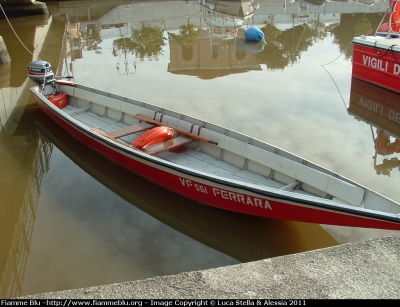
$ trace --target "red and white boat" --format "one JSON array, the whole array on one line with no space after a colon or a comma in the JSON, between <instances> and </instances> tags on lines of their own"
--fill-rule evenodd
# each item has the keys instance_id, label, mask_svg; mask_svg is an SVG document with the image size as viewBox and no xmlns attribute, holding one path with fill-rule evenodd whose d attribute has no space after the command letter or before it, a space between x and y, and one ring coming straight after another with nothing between
<instances>
[{"instance_id":1,"label":"red and white boat","mask_svg":"<svg viewBox=\"0 0 400 307\"><path fill-rule=\"evenodd\" d=\"M365 81L382 87L400 93L400 1L392 1L390 3L390 7L388 15L388 22L381 24L375 36L370 36L362 35L353 39L353 45L352 76Z\"/></svg>"},{"instance_id":2,"label":"red and white boat","mask_svg":"<svg viewBox=\"0 0 400 307\"><path fill-rule=\"evenodd\" d=\"M149 104L70 82L37 76L30 76L38 84L29 89L42 110L64 129L89 147L131 171L155 183L200 203L225 210L246 214L293 221L372 228L400 230L400 204L321 167L271 145L242 134L186 115ZM43 61L30 62L29 67L43 67L43 74L48 63ZM143 139L151 140L145 145Z\"/></svg>"}]
</instances>

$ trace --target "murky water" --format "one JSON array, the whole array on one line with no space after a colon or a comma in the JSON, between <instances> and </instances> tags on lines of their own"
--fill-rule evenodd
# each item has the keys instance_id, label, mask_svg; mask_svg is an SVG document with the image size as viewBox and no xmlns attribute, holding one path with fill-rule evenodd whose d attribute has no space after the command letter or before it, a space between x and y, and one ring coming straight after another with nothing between
<instances>
[{"instance_id":1,"label":"murky water","mask_svg":"<svg viewBox=\"0 0 400 307\"><path fill-rule=\"evenodd\" d=\"M69 136L38 110L27 89L34 84L26 78L28 63L38 58L49 61L58 74L73 75L77 82L182 112L245 133L294 153L341 174L399 202L397 155L383 156L375 153L374 139L378 125L388 130L393 141L399 128L394 118L377 118L371 108L356 109L357 93L376 92L376 88L351 81L351 39L360 28L374 30L378 25L387 6L386 1L369 5L351 2L331 2L316 6L281 1L256 3L232 1L215 1L204 6L195 1L166 1L125 4L120 6L88 6L82 1L48 4L51 15L9 19L20 40L18 41L6 20L0 20L0 31L12 59L12 63L1 66L0 200L0 297L4 298L132 280L228 265L321 248L354 241L385 236L394 232L288 222L240 215L202 206L149 183L106 160ZM253 24L266 30L266 45L245 44L243 31ZM391 101L399 100L396 94ZM394 168L389 173L386 166Z\"/></svg>"}]
</instances>

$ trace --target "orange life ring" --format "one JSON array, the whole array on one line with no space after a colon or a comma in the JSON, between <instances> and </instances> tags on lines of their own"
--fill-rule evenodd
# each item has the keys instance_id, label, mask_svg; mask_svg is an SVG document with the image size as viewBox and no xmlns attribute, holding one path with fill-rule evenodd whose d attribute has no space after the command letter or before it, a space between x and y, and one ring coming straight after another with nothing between
<instances>
[{"instance_id":1,"label":"orange life ring","mask_svg":"<svg viewBox=\"0 0 400 307\"><path fill-rule=\"evenodd\" d=\"M151 129L140 136L132 143L132 147L142 150L145 147L167 141L171 139L175 136L175 133L173 129L169 127L164 126L160 126Z\"/></svg>"},{"instance_id":2,"label":"orange life ring","mask_svg":"<svg viewBox=\"0 0 400 307\"><path fill-rule=\"evenodd\" d=\"M51 94L52 95L47 96L47 98L50 102L56 106L61 109L68 105L68 98L66 93L64 92L56 91Z\"/></svg>"},{"instance_id":3,"label":"orange life ring","mask_svg":"<svg viewBox=\"0 0 400 307\"><path fill-rule=\"evenodd\" d=\"M378 138L378 150L377 152L382 155L389 155L395 153L399 153L400 151L400 140L396 139L394 142L390 143L389 138L383 131L379 131Z\"/></svg>"},{"instance_id":4,"label":"orange life ring","mask_svg":"<svg viewBox=\"0 0 400 307\"><path fill-rule=\"evenodd\" d=\"M400 29L400 7L398 8L397 9L398 4L398 1L394 1L393 4L392 8L392 12L388 14L390 14L391 26L393 31L399 31Z\"/></svg>"},{"instance_id":5,"label":"orange life ring","mask_svg":"<svg viewBox=\"0 0 400 307\"><path fill-rule=\"evenodd\" d=\"M392 23L396 23L396 24L400 23L400 10L395 10L397 11L393 11L391 15L391 19Z\"/></svg>"}]
</instances>

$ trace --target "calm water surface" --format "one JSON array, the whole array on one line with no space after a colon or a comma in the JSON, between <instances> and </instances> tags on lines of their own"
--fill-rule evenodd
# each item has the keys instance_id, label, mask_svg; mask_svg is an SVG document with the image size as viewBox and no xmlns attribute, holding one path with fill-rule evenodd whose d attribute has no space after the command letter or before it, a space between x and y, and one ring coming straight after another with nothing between
<instances>
[{"instance_id":1,"label":"calm water surface","mask_svg":"<svg viewBox=\"0 0 400 307\"><path fill-rule=\"evenodd\" d=\"M369 5L339 2L331 2L316 6L279 1L256 4L245 1L215 1L204 6L195 1L167 1L118 5L116 0L114 6L88 6L84 3L49 3L50 16L9 19L21 41L17 40L6 20L0 20L0 33L6 44L13 63L1 66L0 141L1 172L0 178L0 294L3 298L133 280L228 265L305 251L392 234L387 231L297 223L244 216L199 205L143 180L108 161L72 138L39 111L27 89L34 84L26 78L28 62L39 58L50 62L57 75L73 75L77 82L182 112L258 138L321 165L399 202L397 166L387 175L377 175L375 170L391 160L396 166L396 154L384 157L376 155L374 146L377 124L390 125L392 141L399 130L394 120L377 118L369 108L354 109L360 93L377 91L373 87L351 80L351 40L358 30L371 31L377 27L387 6L386 2ZM245 44L243 31L254 24L266 33L266 45Z\"/></svg>"}]
</instances>

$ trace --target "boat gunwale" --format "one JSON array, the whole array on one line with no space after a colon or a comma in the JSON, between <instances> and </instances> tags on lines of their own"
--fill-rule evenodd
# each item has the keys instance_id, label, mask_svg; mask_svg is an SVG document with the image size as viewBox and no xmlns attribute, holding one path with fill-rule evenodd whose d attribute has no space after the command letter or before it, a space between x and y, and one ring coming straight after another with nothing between
<instances>
[{"instance_id":1,"label":"boat gunwale","mask_svg":"<svg viewBox=\"0 0 400 307\"><path fill-rule=\"evenodd\" d=\"M387 51L391 51L396 53L400 53L400 38L384 38L380 37L376 39L375 40L376 36L365 36L365 38L361 37L354 37L352 41L352 43L358 45L368 47L373 47L374 49ZM399 44L385 44L382 42L388 42L390 41L394 41L398 43Z\"/></svg>"}]
</instances>

